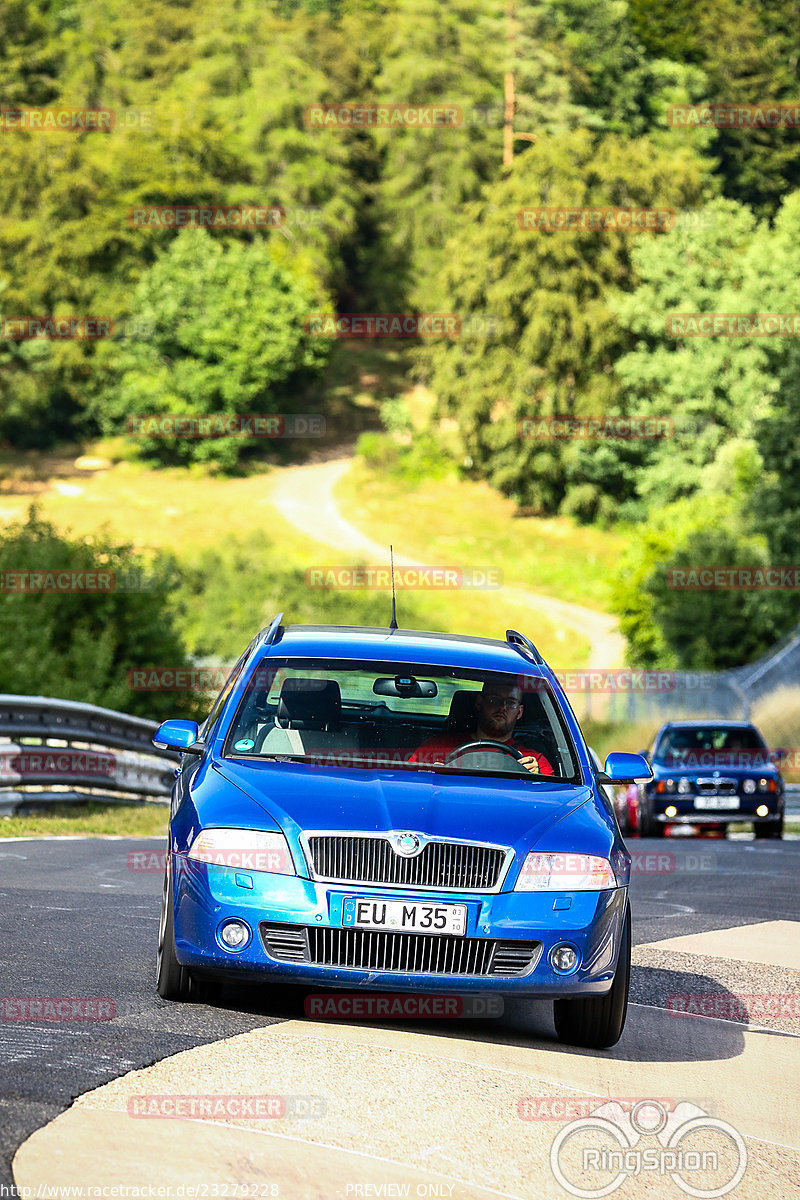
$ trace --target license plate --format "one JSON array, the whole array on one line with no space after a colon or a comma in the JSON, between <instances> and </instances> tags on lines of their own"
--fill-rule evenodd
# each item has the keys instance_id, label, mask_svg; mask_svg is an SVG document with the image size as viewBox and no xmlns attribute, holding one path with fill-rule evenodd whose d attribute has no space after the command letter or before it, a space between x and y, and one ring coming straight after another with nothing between
<instances>
[{"instance_id":1,"label":"license plate","mask_svg":"<svg viewBox=\"0 0 800 1200\"><path fill-rule=\"evenodd\" d=\"M390 930L457 935L466 935L466 906L443 904L408 903L397 901L366 900L348 897L343 900L342 917L342 927L373 928Z\"/></svg>"},{"instance_id":2,"label":"license plate","mask_svg":"<svg viewBox=\"0 0 800 1200\"><path fill-rule=\"evenodd\" d=\"M704 796L702 797L696 797L694 801L694 808L700 810L734 810L740 808L740 798L735 796Z\"/></svg>"}]
</instances>

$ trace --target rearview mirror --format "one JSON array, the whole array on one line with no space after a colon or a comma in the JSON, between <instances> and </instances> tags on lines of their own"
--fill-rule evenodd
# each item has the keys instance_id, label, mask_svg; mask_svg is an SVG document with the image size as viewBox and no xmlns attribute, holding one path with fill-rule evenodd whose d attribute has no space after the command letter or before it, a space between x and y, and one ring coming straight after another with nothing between
<instances>
[{"instance_id":1,"label":"rearview mirror","mask_svg":"<svg viewBox=\"0 0 800 1200\"><path fill-rule=\"evenodd\" d=\"M597 773L598 781L605 783L625 784L639 781L652 779L652 771L645 757L640 754L621 752L614 752L607 756L603 773Z\"/></svg>"},{"instance_id":2,"label":"rearview mirror","mask_svg":"<svg viewBox=\"0 0 800 1200\"><path fill-rule=\"evenodd\" d=\"M394 677L378 677L373 684L373 692L378 695L393 696L404 698L431 698L436 696L438 691L436 683L430 680L419 680L412 675L398 675Z\"/></svg>"},{"instance_id":3,"label":"rearview mirror","mask_svg":"<svg viewBox=\"0 0 800 1200\"><path fill-rule=\"evenodd\" d=\"M182 752L201 753L205 747L205 743L198 740L198 723L193 721L178 719L168 719L161 724L152 739L155 746Z\"/></svg>"}]
</instances>

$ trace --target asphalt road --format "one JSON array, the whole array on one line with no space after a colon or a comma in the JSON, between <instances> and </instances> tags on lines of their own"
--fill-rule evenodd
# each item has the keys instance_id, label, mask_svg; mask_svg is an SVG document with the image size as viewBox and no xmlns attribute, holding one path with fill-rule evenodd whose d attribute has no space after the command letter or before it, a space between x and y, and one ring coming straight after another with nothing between
<instances>
[{"instance_id":1,"label":"asphalt road","mask_svg":"<svg viewBox=\"0 0 800 1200\"><path fill-rule=\"evenodd\" d=\"M266 1007L254 989L227 989L220 1007L170 1005L158 999L154 986L154 963L161 879L157 863L161 841L118 839L0 841L0 943L3 974L0 998L97 997L114 1001L114 1019L93 1022L10 1020L8 1005L0 1013L0 1184L12 1183L10 1164L18 1145L83 1093L116 1077L189 1048L286 1020L302 1019L302 998L293 990L271 995ZM664 841L631 841L634 865L631 893L635 947L675 936L756 923L796 920L800 905L797 841L771 842L672 839ZM649 1007L663 1007L667 996L698 983L674 957L642 949L634 953L631 1001ZM553 1037L546 1004L533 1015L509 1004L503 1032L494 1026L491 1038L511 1042ZM733 969L729 987L741 991L787 990L784 973L740 965ZM685 1056L686 1041L676 1020L673 1046L659 1045L659 1056ZM462 1021L460 1032L480 1042L487 1026L476 1023L467 1032ZM132 854L145 851L152 856L152 870L141 870ZM608 1057L627 1059L625 1036ZM707 990L722 990L719 971Z\"/></svg>"}]
</instances>

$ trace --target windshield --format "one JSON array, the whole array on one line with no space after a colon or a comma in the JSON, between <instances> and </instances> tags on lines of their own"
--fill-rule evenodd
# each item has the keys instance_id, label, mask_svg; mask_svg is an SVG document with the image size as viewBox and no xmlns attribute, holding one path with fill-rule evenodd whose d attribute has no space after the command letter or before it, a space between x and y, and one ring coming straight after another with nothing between
<instances>
[{"instance_id":1,"label":"windshield","mask_svg":"<svg viewBox=\"0 0 800 1200\"><path fill-rule=\"evenodd\" d=\"M658 742L653 757L659 761L671 764L688 766L721 765L746 765L750 763L763 763L767 760L768 750L758 731L752 727L735 727L716 725L705 725L688 728L675 728L666 730Z\"/></svg>"},{"instance_id":2,"label":"windshield","mask_svg":"<svg viewBox=\"0 0 800 1200\"><path fill-rule=\"evenodd\" d=\"M412 771L431 770L582 781L577 756L552 689L540 676L493 673L420 664L295 659L264 659L254 670L225 740L225 757L289 759L356 768L389 767ZM476 742L481 744L473 750L460 749Z\"/></svg>"}]
</instances>

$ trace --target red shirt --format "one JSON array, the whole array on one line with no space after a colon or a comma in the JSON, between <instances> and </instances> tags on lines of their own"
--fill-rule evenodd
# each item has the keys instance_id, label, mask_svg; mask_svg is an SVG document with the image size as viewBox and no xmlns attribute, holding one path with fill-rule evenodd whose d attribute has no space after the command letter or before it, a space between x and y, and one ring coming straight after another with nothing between
<instances>
[{"instance_id":1,"label":"red shirt","mask_svg":"<svg viewBox=\"0 0 800 1200\"><path fill-rule=\"evenodd\" d=\"M409 757L408 762L421 762L432 763L436 761L442 761L454 750L470 741L480 740L477 734L469 736L462 734L445 733L433 736L419 746ZM505 739L505 744L536 760L539 774L554 775L554 771L551 765L544 755L519 743L514 737Z\"/></svg>"}]
</instances>

